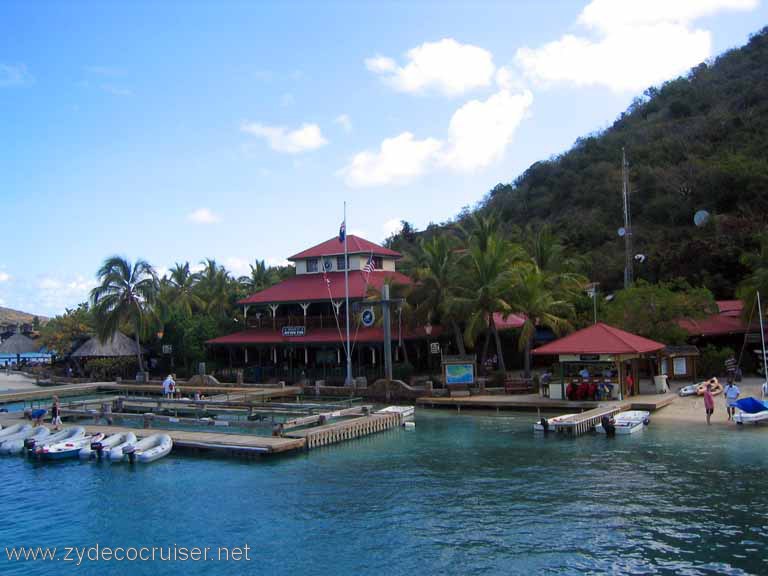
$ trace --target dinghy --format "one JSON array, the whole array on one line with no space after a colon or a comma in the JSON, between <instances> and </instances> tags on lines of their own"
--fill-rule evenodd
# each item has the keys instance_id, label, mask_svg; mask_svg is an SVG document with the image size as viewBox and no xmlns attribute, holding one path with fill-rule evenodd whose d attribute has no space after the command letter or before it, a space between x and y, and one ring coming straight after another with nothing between
<instances>
[{"instance_id":1,"label":"dinghy","mask_svg":"<svg viewBox=\"0 0 768 576\"><path fill-rule=\"evenodd\" d=\"M415 408L412 406L396 406L392 405L379 410L375 413L396 413L401 415L403 426L407 422L413 421L415 413Z\"/></svg>"},{"instance_id":2,"label":"dinghy","mask_svg":"<svg viewBox=\"0 0 768 576\"><path fill-rule=\"evenodd\" d=\"M114 462L119 462L124 459L124 455L123 450L128 447L134 445L137 441L135 434L131 433L127 433L124 441L115 445L108 450L106 454L109 459Z\"/></svg>"},{"instance_id":3,"label":"dinghy","mask_svg":"<svg viewBox=\"0 0 768 576\"><path fill-rule=\"evenodd\" d=\"M768 405L752 397L748 397L735 402L735 406L739 408L739 412L734 415L734 420L737 424L742 425L746 423L757 423L768 419Z\"/></svg>"},{"instance_id":4,"label":"dinghy","mask_svg":"<svg viewBox=\"0 0 768 576\"><path fill-rule=\"evenodd\" d=\"M41 453L42 458L48 460L56 460L77 457L81 449L85 446L93 442L100 442L104 437L103 432L92 436L82 436L78 438L71 439L46 446Z\"/></svg>"},{"instance_id":5,"label":"dinghy","mask_svg":"<svg viewBox=\"0 0 768 576\"><path fill-rule=\"evenodd\" d=\"M85 428L77 426L66 428L49 436L40 443L33 441L25 441L25 448L30 451L34 451L35 455L42 456L44 450L53 445L61 442L78 439L85 436Z\"/></svg>"},{"instance_id":6,"label":"dinghy","mask_svg":"<svg viewBox=\"0 0 768 576\"><path fill-rule=\"evenodd\" d=\"M48 437L50 433L49 429L44 426L38 426L31 430L4 438L2 443L0 446L0 453L7 454L18 454L24 449L26 440L32 440L36 442L41 441Z\"/></svg>"},{"instance_id":7,"label":"dinghy","mask_svg":"<svg viewBox=\"0 0 768 576\"><path fill-rule=\"evenodd\" d=\"M173 444L172 440L168 434L155 434L143 439L138 442L123 449L124 456L131 462L149 463L159 459L167 455L171 451Z\"/></svg>"},{"instance_id":8,"label":"dinghy","mask_svg":"<svg viewBox=\"0 0 768 576\"><path fill-rule=\"evenodd\" d=\"M0 442L5 441L3 440L12 435L18 434L24 430L31 430L32 426L26 423L16 424L6 428L0 430Z\"/></svg>"},{"instance_id":9,"label":"dinghy","mask_svg":"<svg viewBox=\"0 0 768 576\"><path fill-rule=\"evenodd\" d=\"M553 417L548 419L542 418L537 422L533 424L533 428L534 432L538 433L542 433L546 431L554 425L576 415L577 414L566 414L561 416Z\"/></svg>"},{"instance_id":10,"label":"dinghy","mask_svg":"<svg viewBox=\"0 0 768 576\"><path fill-rule=\"evenodd\" d=\"M718 379L713 377L709 380L686 386L682 388L678 391L679 396L683 397L686 396L695 396L693 395L703 396L706 389L707 384L711 385L711 391L713 395L717 395L723 393L723 387L721 383L719 383Z\"/></svg>"},{"instance_id":11,"label":"dinghy","mask_svg":"<svg viewBox=\"0 0 768 576\"><path fill-rule=\"evenodd\" d=\"M101 459L102 455L111 453L109 452L119 445L128 445L136 442L136 435L128 431L128 433L117 433L109 436L100 441L95 441L88 444L81 448L78 456L82 459L87 459L96 458Z\"/></svg>"},{"instance_id":12,"label":"dinghy","mask_svg":"<svg viewBox=\"0 0 768 576\"><path fill-rule=\"evenodd\" d=\"M632 410L617 414L611 419L616 434L620 435L630 434L641 431L650 422L650 413L646 411ZM605 433L607 432L601 421L596 427L597 433Z\"/></svg>"}]
</instances>

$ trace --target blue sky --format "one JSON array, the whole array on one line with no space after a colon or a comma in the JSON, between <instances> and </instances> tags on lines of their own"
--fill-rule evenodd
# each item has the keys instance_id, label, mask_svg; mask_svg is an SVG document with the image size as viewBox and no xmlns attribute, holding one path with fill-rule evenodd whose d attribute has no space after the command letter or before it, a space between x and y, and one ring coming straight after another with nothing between
<instances>
[{"instance_id":1,"label":"blue sky","mask_svg":"<svg viewBox=\"0 0 768 576\"><path fill-rule=\"evenodd\" d=\"M533 162L567 150L577 137L606 127L646 87L676 76L703 60L740 45L768 22L764 0L613 0L533 2L199 2L6 2L0 3L0 193L4 230L0 267L0 305L49 316L85 300L100 262L112 253L145 258L161 271L177 262L215 258L240 275L256 257L274 263L335 233L342 216L342 202L348 201L348 230L380 242L405 218L421 228L453 217L463 206L475 204L498 182L510 182Z\"/></svg>"}]
</instances>

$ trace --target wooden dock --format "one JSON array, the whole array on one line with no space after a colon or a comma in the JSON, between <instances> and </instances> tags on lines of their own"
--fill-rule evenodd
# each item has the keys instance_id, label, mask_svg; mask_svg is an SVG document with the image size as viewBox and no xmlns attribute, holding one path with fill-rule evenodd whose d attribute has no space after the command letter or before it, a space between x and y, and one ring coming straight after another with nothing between
<instances>
[{"instance_id":1,"label":"wooden dock","mask_svg":"<svg viewBox=\"0 0 768 576\"><path fill-rule=\"evenodd\" d=\"M305 440L307 450L329 445L396 428L402 425L402 416L397 413L377 413L341 422L328 424L287 433L283 436Z\"/></svg>"},{"instance_id":2,"label":"wooden dock","mask_svg":"<svg viewBox=\"0 0 768 576\"><path fill-rule=\"evenodd\" d=\"M591 410L610 405L616 401L581 401L555 400L543 398L536 394L527 395L482 395L459 397L422 397L415 400L418 406L433 408L456 408L459 412L463 408L505 410L521 410L574 412ZM670 404L678 398L674 393L667 394L635 396L621 402L629 409L654 411Z\"/></svg>"},{"instance_id":3,"label":"wooden dock","mask_svg":"<svg viewBox=\"0 0 768 576\"><path fill-rule=\"evenodd\" d=\"M593 430L604 416L611 417L618 413L628 409L631 405L630 402L617 402L615 403L607 403L600 407L593 409L561 419L558 422L550 424L552 430L558 433L561 433L571 437L577 437Z\"/></svg>"}]
</instances>

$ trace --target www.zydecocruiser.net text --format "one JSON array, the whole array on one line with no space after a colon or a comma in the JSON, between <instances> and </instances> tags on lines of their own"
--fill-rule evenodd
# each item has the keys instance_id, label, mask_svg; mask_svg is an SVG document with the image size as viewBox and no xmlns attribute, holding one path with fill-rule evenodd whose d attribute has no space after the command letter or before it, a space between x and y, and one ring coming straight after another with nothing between
<instances>
[{"instance_id":1,"label":"www.zydecocruiser.net text","mask_svg":"<svg viewBox=\"0 0 768 576\"><path fill-rule=\"evenodd\" d=\"M38 547L5 547L6 560L14 562L37 561L55 561L72 563L78 566L87 562L195 562L216 561L233 562L250 561L252 548L247 544L242 546L218 547L179 546L175 544L167 546L104 546L97 544L90 546Z\"/></svg>"}]
</instances>

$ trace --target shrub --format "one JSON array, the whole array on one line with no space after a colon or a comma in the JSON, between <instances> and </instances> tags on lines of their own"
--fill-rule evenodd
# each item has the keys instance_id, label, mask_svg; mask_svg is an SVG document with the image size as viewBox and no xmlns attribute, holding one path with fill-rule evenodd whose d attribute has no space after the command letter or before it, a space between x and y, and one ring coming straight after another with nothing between
<instances>
[{"instance_id":1,"label":"shrub","mask_svg":"<svg viewBox=\"0 0 768 576\"><path fill-rule=\"evenodd\" d=\"M725 374L725 362L730 356L734 355L734 351L730 347L718 348L710 344L701 350L698 372L702 378L721 377Z\"/></svg>"}]
</instances>

